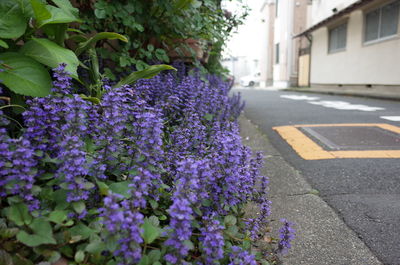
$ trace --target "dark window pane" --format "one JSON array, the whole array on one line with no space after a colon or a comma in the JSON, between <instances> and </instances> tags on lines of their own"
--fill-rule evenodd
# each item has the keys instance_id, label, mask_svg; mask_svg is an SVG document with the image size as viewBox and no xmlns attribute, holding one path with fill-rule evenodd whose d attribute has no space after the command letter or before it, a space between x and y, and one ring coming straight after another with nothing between
<instances>
[{"instance_id":1,"label":"dark window pane","mask_svg":"<svg viewBox=\"0 0 400 265\"><path fill-rule=\"evenodd\" d=\"M336 29L333 29L329 31L329 51L331 51L335 50L337 37L337 33Z\"/></svg>"},{"instance_id":2,"label":"dark window pane","mask_svg":"<svg viewBox=\"0 0 400 265\"><path fill-rule=\"evenodd\" d=\"M280 55L279 47L279 43L277 43L275 47L275 62L277 65L280 61L279 55Z\"/></svg>"},{"instance_id":3,"label":"dark window pane","mask_svg":"<svg viewBox=\"0 0 400 265\"><path fill-rule=\"evenodd\" d=\"M395 35L397 32L398 27L399 11L399 2L397 1L395 2L390 4L383 7L382 8L381 19L380 36L378 37L382 38L388 36Z\"/></svg>"},{"instance_id":4,"label":"dark window pane","mask_svg":"<svg viewBox=\"0 0 400 265\"><path fill-rule=\"evenodd\" d=\"M347 28L347 23L339 26L330 30L329 33L329 52L339 50L346 48Z\"/></svg>"},{"instance_id":5,"label":"dark window pane","mask_svg":"<svg viewBox=\"0 0 400 265\"><path fill-rule=\"evenodd\" d=\"M347 24L344 24L338 27L338 34L337 49L344 49L346 47L347 29Z\"/></svg>"},{"instance_id":6,"label":"dark window pane","mask_svg":"<svg viewBox=\"0 0 400 265\"><path fill-rule=\"evenodd\" d=\"M365 37L365 41L369 41L373 40L378 39L379 21L380 8L367 14L366 17Z\"/></svg>"}]
</instances>

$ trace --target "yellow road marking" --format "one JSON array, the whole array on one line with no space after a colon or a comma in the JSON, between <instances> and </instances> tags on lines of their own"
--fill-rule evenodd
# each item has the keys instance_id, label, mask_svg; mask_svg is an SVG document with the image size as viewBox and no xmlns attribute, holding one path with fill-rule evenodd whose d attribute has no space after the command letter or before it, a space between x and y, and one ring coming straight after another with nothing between
<instances>
[{"instance_id":1,"label":"yellow road marking","mask_svg":"<svg viewBox=\"0 0 400 265\"><path fill-rule=\"evenodd\" d=\"M325 150L315 142L303 133L297 128L304 127L353 127L358 126L363 127L367 126L370 127L377 127L400 134L400 129L399 127L387 124L314 124L312 125L301 125L283 126L273 127L281 136L296 152L299 156L306 160L320 160L325 159L348 158L400 158L400 150L377 150L343 151L329 151Z\"/></svg>"}]
</instances>

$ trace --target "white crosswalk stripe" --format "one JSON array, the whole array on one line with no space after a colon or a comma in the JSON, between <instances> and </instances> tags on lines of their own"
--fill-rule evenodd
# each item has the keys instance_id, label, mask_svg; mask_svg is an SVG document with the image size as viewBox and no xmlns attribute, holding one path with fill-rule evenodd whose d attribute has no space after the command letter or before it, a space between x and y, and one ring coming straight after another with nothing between
<instances>
[{"instance_id":1,"label":"white crosswalk stripe","mask_svg":"<svg viewBox=\"0 0 400 265\"><path fill-rule=\"evenodd\" d=\"M380 118L392 121L400 121L400 116L380 116Z\"/></svg>"},{"instance_id":2,"label":"white crosswalk stripe","mask_svg":"<svg viewBox=\"0 0 400 265\"><path fill-rule=\"evenodd\" d=\"M353 110L366 111L370 111L385 110L385 108L377 107L373 107L365 105L359 104L353 104L343 101L310 101L312 102L308 102L308 103L316 105L320 105L328 108L332 108L340 110Z\"/></svg>"},{"instance_id":3,"label":"white crosswalk stripe","mask_svg":"<svg viewBox=\"0 0 400 265\"><path fill-rule=\"evenodd\" d=\"M304 95L282 95L279 97L284 98L295 100L317 100L320 98L316 97L312 97Z\"/></svg>"},{"instance_id":4,"label":"white crosswalk stripe","mask_svg":"<svg viewBox=\"0 0 400 265\"><path fill-rule=\"evenodd\" d=\"M305 95L282 95L279 97L295 100L303 100L307 101L307 103L315 105L319 105L328 108L332 108L340 110L353 110L366 111L371 112L369 111L385 110L385 108L379 107L375 107L359 104L352 104L348 102L342 101L322 101L324 100L318 101L320 97L312 97Z\"/></svg>"}]
</instances>

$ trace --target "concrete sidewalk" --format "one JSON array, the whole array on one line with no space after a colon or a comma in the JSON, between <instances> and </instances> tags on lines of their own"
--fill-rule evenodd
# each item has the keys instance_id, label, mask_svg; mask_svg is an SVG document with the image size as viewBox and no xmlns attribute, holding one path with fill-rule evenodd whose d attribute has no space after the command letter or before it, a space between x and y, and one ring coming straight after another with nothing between
<instances>
[{"instance_id":1,"label":"concrete sidewalk","mask_svg":"<svg viewBox=\"0 0 400 265\"><path fill-rule=\"evenodd\" d=\"M375 88L355 89L350 87L342 86L344 87L332 88L294 88L282 89L285 91L293 91L307 93L318 93L334 95L341 95L361 97L392 100L400 100L400 90L393 88L385 88L383 87L379 88Z\"/></svg>"},{"instance_id":2,"label":"concrete sidewalk","mask_svg":"<svg viewBox=\"0 0 400 265\"><path fill-rule=\"evenodd\" d=\"M281 258L284 265L353 265L375 265L382 264L368 248L334 211L329 205L318 196L318 192L314 190L300 173L290 166L270 143L267 137L244 116L239 119L242 141L254 151L263 151L265 159L265 165L261 172L270 178L270 198L272 202L272 219L277 220L284 218L295 223L296 236L289 254ZM274 221L273 226L276 238L279 221Z\"/></svg>"}]
</instances>

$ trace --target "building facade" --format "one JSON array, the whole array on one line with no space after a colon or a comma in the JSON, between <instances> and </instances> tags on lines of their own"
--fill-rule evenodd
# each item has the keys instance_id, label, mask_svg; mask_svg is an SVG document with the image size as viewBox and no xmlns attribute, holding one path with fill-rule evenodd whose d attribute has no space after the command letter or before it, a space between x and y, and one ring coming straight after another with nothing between
<instances>
[{"instance_id":1,"label":"building facade","mask_svg":"<svg viewBox=\"0 0 400 265\"><path fill-rule=\"evenodd\" d=\"M267 85L272 85L279 88L285 88L293 86L297 86L298 82L299 60L300 50L304 48L307 44L305 37L293 38L296 35L306 30L310 22L309 17L311 6L309 0L266 0L261 8L261 12L266 21L266 37L265 46L267 51L265 56L261 61L261 78L265 80Z\"/></svg>"},{"instance_id":2,"label":"building facade","mask_svg":"<svg viewBox=\"0 0 400 265\"><path fill-rule=\"evenodd\" d=\"M400 59L400 0L313 0L312 5L312 26L298 36L307 36L311 41L311 51L310 82L312 87L350 87L354 89L367 89L371 90L381 88L396 90L400 91L400 69L399 65Z\"/></svg>"}]
</instances>

